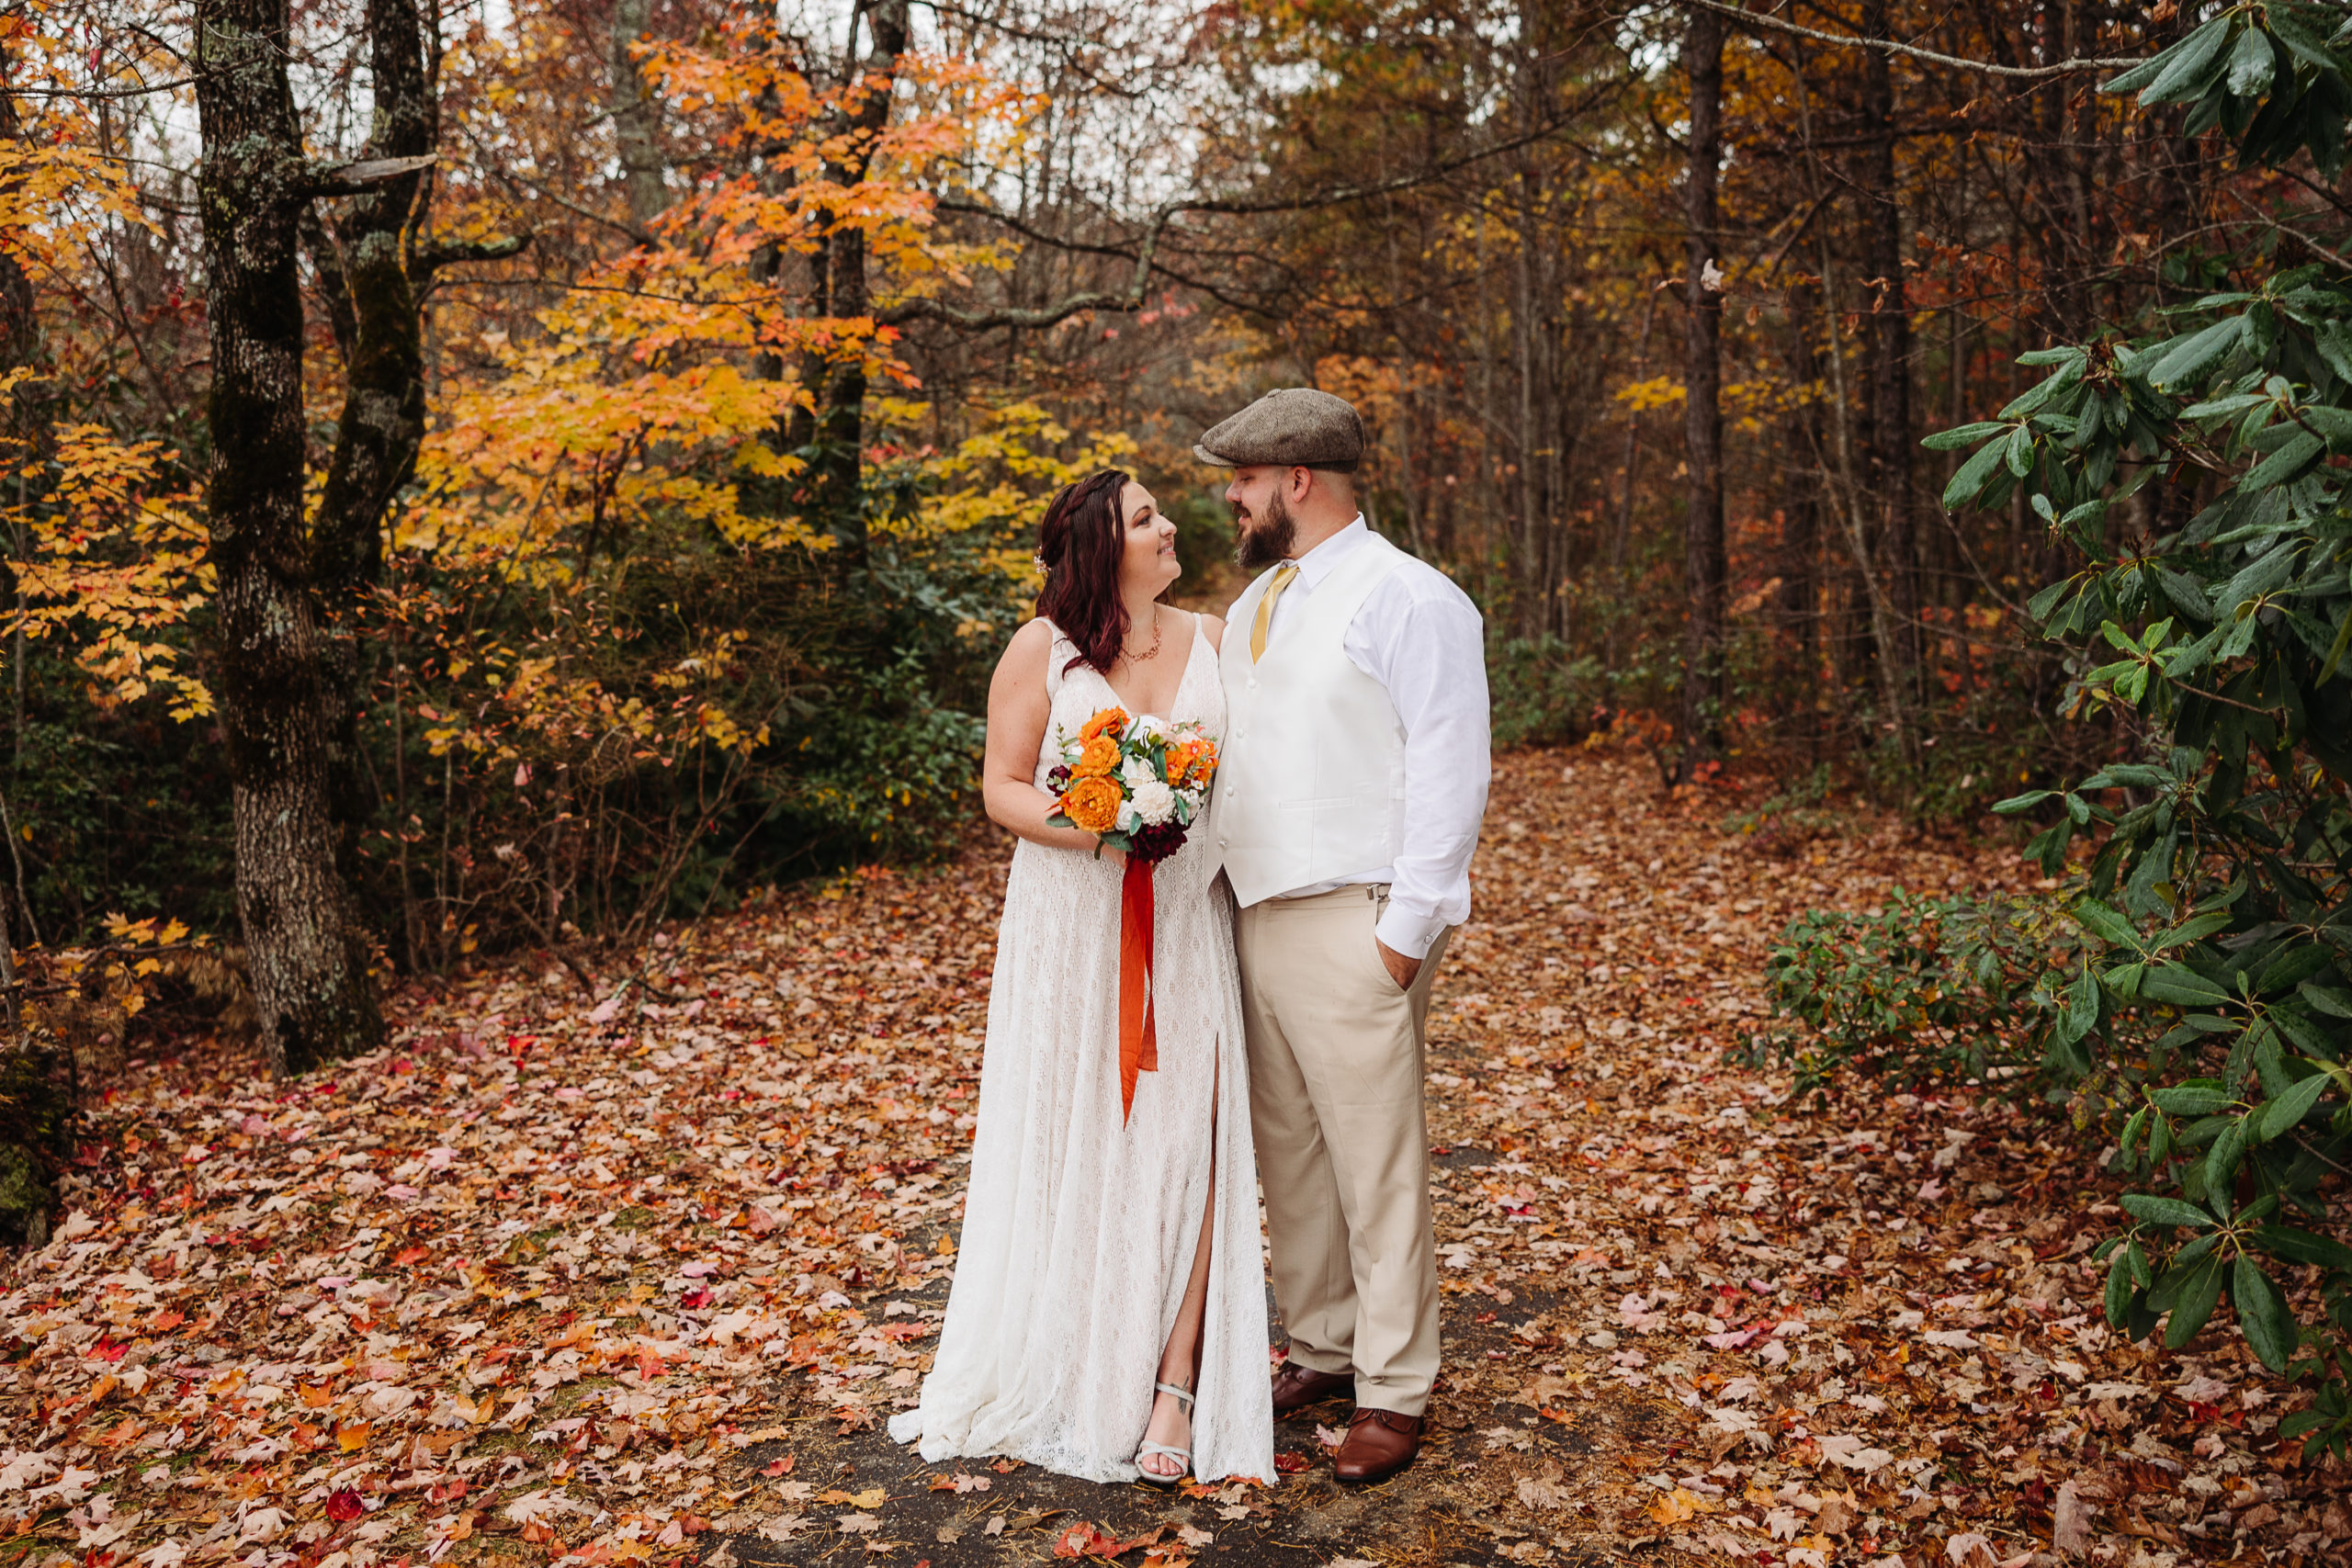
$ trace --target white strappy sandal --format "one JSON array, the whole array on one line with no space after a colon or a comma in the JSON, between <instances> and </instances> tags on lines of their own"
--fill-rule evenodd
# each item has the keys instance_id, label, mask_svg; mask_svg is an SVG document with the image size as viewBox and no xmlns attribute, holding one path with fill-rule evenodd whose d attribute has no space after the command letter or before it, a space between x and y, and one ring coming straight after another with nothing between
<instances>
[{"instance_id":1,"label":"white strappy sandal","mask_svg":"<svg viewBox=\"0 0 2352 1568\"><path fill-rule=\"evenodd\" d=\"M1146 1441L1141 1443L1135 1455L1139 1481L1165 1489L1173 1488L1191 1476L1191 1450ZM1184 1468L1173 1475L1162 1475L1144 1468L1139 1461L1151 1455L1168 1455L1182 1461ZM1155 1382L1155 1393L1165 1393L1176 1398L1190 1422L1195 1402L1193 1391L1164 1382Z\"/></svg>"}]
</instances>

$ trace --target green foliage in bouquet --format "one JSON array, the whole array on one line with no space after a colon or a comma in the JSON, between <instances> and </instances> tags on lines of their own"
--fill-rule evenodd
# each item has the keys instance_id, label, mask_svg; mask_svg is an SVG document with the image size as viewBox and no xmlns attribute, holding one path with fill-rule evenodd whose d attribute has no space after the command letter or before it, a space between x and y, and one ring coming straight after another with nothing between
<instances>
[{"instance_id":1,"label":"green foliage in bouquet","mask_svg":"<svg viewBox=\"0 0 2352 1568\"><path fill-rule=\"evenodd\" d=\"M2081 570L2040 591L2030 606L2046 635L2077 651L2067 711L2117 720L2143 739L2143 760L2112 764L2064 789L2031 791L1996 807L2043 822L2027 852L2065 886L2039 931L2007 912L1905 903L1842 964L1827 949L1858 934L1794 925L1773 962L1779 1005L1796 1026L1770 1037L1817 1083L1849 1062L1985 1077L2002 1063L2029 1067L2137 1189L2120 1201L2131 1225L2101 1245L2109 1321L2177 1348L2227 1307L2264 1365L2316 1385L2314 1402L2280 1423L2306 1450L2352 1456L2352 1250L2345 1180L2352 1150L2352 264L2305 239L2324 263L2267 272L2265 254L2240 255L2210 276L2240 282L2169 312L2161 331L2024 355L2050 373L1990 420L1930 437L1937 449L1973 448L1943 495L1947 507L1998 508L2016 492L2083 557ZM2108 87L2138 93L2141 105L2188 104L2188 132L2220 128L2249 164L2281 164L2304 151L2330 181L2343 168L2352 84L2352 13L2341 6L2233 6ZM1994 930L2028 934L2004 948Z\"/></svg>"}]
</instances>

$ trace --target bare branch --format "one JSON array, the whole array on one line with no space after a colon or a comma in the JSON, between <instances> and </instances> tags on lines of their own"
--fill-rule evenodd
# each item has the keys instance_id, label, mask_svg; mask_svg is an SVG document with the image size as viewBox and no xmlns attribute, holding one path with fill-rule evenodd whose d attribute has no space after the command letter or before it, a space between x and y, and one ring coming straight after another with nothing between
<instances>
[{"instance_id":1,"label":"bare branch","mask_svg":"<svg viewBox=\"0 0 2352 1568\"><path fill-rule=\"evenodd\" d=\"M1685 4L1700 6L1744 24L1838 46L1873 49L1941 65L2000 78L2039 80L2098 70L2120 70L2137 66L2143 62L2134 59L2074 58L2041 67L2011 67L1945 54L1894 40L1823 32L1716 0L1684 0Z\"/></svg>"},{"instance_id":2,"label":"bare branch","mask_svg":"<svg viewBox=\"0 0 2352 1568\"><path fill-rule=\"evenodd\" d=\"M502 260L518 254L531 243L533 235L526 233L490 241L428 244L418 253L415 261L422 271L429 274L445 265L462 263Z\"/></svg>"},{"instance_id":3,"label":"bare branch","mask_svg":"<svg viewBox=\"0 0 2352 1568\"><path fill-rule=\"evenodd\" d=\"M1136 270L1125 292L1086 291L1044 308L965 310L929 298L907 300L877 313L877 320L893 325L918 319L936 320L967 330L1046 327L1091 309L1132 311L1141 308L1155 270L1179 283L1192 283L1155 261L1159 242L1175 217L1191 212L1241 216L1316 210L1419 186L1485 160L1549 138L1615 85L1604 84L1567 114L1553 118L1520 134L1389 179L1356 186L1343 186L1282 199L1190 198L1166 203L1157 209L1140 245L1131 252L1124 246L1064 240L1039 232L1016 217L979 204L940 200L941 208L991 219L1032 238L1063 249L1134 259Z\"/></svg>"},{"instance_id":4,"label":"bare branch","mask_svg":"<svg viewBox=\"0 0 2352 1568\"><path fill-rule=\"evenodd\" d=\"M428 153L415 156L363 160L345 164L315 166L302 184L302 194L308 197L347 196L359 194L376 185L431 167L438 159L438 153Z\"/></svg>"}]
</instances>

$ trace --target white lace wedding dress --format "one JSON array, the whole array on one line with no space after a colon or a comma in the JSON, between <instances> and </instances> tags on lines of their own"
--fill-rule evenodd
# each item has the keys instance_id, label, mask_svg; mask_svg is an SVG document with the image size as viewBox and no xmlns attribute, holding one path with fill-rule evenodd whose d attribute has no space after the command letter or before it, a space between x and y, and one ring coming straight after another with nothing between
<instances>
[{"instance_id":1,"label":"white lace wedding dress","mask_svg":"<svg viewBox=\"0 0 2352 1568\"><path fill-rule=\"evenodd\" d=\"M1007 883L987 1029L974 1148L955 1277L936 1356L916 1407L891 1419L893 1439L919 1442L924 1461L1001 1454L1098 1483L1133 1480L1160 1357L1193 1266L1214 1163L1216 1210L1192 1446L1195 1475L1273 1478L1267 1325L1238 975L1227 897L1216 879L1212 836L1204 820L1155 874L1154 998L1158 1070L1138 1075L1131 1118L1122 1124L1117 1009L1121 867L1084 852L1019 842ZM1057 634L1047 663L1051 716L1035 776L1040 788L1058 757L1053 739L1117 701L1106 680L1086 664L1063 673L1076 649ZM1226 717L1216 657L1196 624L1170 721L1193 720L1221 736Z\"/></svg>"}]
</instances>

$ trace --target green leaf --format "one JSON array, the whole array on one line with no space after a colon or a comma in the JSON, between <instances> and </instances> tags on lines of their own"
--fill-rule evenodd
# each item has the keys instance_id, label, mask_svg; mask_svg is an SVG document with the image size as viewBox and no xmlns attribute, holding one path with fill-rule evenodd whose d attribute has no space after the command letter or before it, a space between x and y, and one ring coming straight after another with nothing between
<instances>
[{"instance_id":1,"label":"green leaf","mask_svg":"<svg viewBox=\"0 0 2352 1568\"><path fill-rule=\"evenodd\" d=\"M2127 1254L2118 1251L2109 1264L2105 1283L2103 1304L2109 1323L2120 1325L2123 1321L2132 1285Z\"/></svg>"},{"instance_id":2,"label":"green leaf","mask_svg":"<svg viewBox=\"0 0 2352 1568\"><path fill-rule=\"evenodd\" d=\"M2162 952L2197 941L2228 927L2233 922L2229 913L2217 911L2196 916L2182 925L2163 934L2153 951Z\"/></svg>"},{"instance_id":3,"label":"green leaf","mask_svg":"<svg viewBox=\"0 0 2352 1568\"><path fill-rule=\"evenodd\" d=\"M2004 431L2007 426L1998 422L1978 422L1935 433L1924 437L1920 446L1934 450L1952 450L1971 446L1981 440Z\"/></svg>"},{"instance_id":4,"label":"green leaf","mask_svg":"<svg viewBox=\"0 0 2352 1568\"><path fill-rule=\"evenodd\" d=\"M2162 354L2145 369L2145 379L2162 390L2200 374L2237 344L2244 327L2244 318L2233 316L2164 345Z\"/></svg>"},{"instance_id":5,"label":"green leaf","mask_svg":"<svg viewBox=\"0 0 2352 1568\"><path fill-rule=\"evenodd\" d=\"M2250 392L2234 394L2194 404L2182 410L2179 417L2186 420L2197 420L2239 413L2249 408L2271 400L2266 392Z\"/></svg>"},{"instance_id":6,"label":"green leaf","mask_svg":"<svg viewBox=\"0 0 2352 1568\"><path fill-rule=\"evenodd\" d=\"M2262 1225L2250 1233L2250 1239L2270 1255L2296 1263L2314 1266L2352 1274L2352 1246L2295 1227L2281 1225Z\"/></svg>"},{"instance_id":7,"label":"green leaf","mask_svg":"<svg viewBox=\"0 0 2352 1568\"><path fill-rule=\"evenodd\" d=\"M2061 1033L2069 1043L2084 1037L2096 1026L2098 1019L2100 990L2095 975L2086 967L2066 991L2066 1006L2061 1021Z\"/></svg>"},{"instance_id":8,"label":"green leaf","mask_svg":"<svg viewBox=\"0 0 2352 1568\"><path fill-rule=\"evenodd\" d=\"M2257 1143L2267 1142L2282 1134L2299 1123L2315 1104L2332 1081L2326 1073L2314 1073L2293 1084L2284 1091L2256 1109L2256 1126L2253 1141Z\"/></svg>"},{"instance_id":9,"label":"green leaf","mask_svg":"<svg viewBox=\"0 0 2352 1568\"><path fill-rule=\"evenodd\" d=\"M2239 479L2237 487L2242 493L2254 493L2290 479L2324 452L2325 443L2317 435L2304 431L2285 443Z\"/></svg>"},{"instance_id":10,"label":"green leaf","mask_svg":"<svg viewBox=\"0 0 2352 1568\"><path fill-rule=\"evenodd\" d=\"M2342 65L2328 51L2324 33L2307 29L2301 17L2286 6L2267 6L2266 9L2266 21L2270 31L2284 47L2305 62L2324 73L2334 73L2340 71Z\"/></svg>"},{"instance_id":11,"label":"green leaf","mask_svg":"<svg viewBox=\"0 0 2352 1568\"><path fill-rule=\"evenodd\" d=\"M2011 473L2021 479L2032 469L2033 442L2029 430L2021 424L2011 435L2006 446L2006 462Z\"/></svg>"},{"instance_id":12,"label":"green leaf","mask_svg":"<svg viewBox=\"0 0 2352 1568\"><path fill-rule=\"evenodd\" d=\"M2219 1301L2222 1281L2222 1264L2220 1257L2211 1257L2200 1261L2188 1279L2179 1285L2164 1337L2168 1348L2178 1349L2185 1346L2210 1318Z\"/></svg>"},{"instance_id":13,"label":"green leaf","mask_svg":"<svg viewBox=\"0 0 2352 1568\"><path fill-rule=\"evenodd\" d=\"M1946 510L1957 510L1975 498L2001 463L2007 443L1996 440L1988 443L1970 457L1952 477L1942 495L1941 502Z\"/></svg>"},{"instance_id":14,"label":"green leaf","mask_svg":"<svg viewBox=\"0 0 2352 1568\"><path fill-rule=\"evenodd\" d=\"M2247 1133L2247 1118L2238 1117L2216 1138L2208 1154L2204 1168L2206 1190L2211 1192L2225 1190L2243 1156Z\"/></svg>"},{"instance_id":15,"label":"green leaf","mask_svg":"<svg viewBox=\"0 0 2352 1568\"><path fill-rule=\"evenodd\" d=\"M2306 981L2298 987L2298 993L2320 1011L2340 1019L2352 1019L2352 996L2335 988L2322 987L2312 981Z\"/></svg>"},{"instance_id":16,"label":"green leaf","mask_svg":"<svg viewBox=\"0 0 2352 1568\"><path fill-rule=\"evenodd\" d=\"M2216 63L2235 28L2235 14L2227 12L2204 24L2158 58L2165 62L2141 92L2139 102L2143 108L2196 96L2193 85L2207 69ZM2132 72L2117 81L2128 80Z\"/></svg>"},{"instance_id":17,"label":"green leaf","mask_svg":"<svg viewBox=\"0 0 2352 1568\"><path fill-rule=\"evenodd\" d=\"M2291 1359L2300 1337L2296 1322L2277 1285L2251 1258L2242 1253L2234 1262L2231 1294L2242 1332L2264 1365L2274 1372L2283 1371Z\"/></svg>"},{"instance_id":18,"label":"green leaf","mask_svg":"<svg viewBox=\"0 0 2352 1568\"><path fill-rule=\"evenodd\" d=\"M2112 945L2140 952L2140 944L2137 932L2120 914L2097 899L2085 897L2076 903L2074 912L2078 919L2096 935Z\"/></svg>"},{"instance_id":19,"label":"green leaf","mask_svg":"<svg viewBox=\"0 0 2352 1568\"><path fill-rule=\"evenodd\" d=\"M2197 972L2178 964L2164 964L2150 967L2141 981L2140 993L2143 997L2181 1007L2207 1007L2227 1002L2231 998L2226 991Z\"/></svg>"},{"instance_id":20,"label":"green leaf","mask_svg":"<svg viewBox=\"0 0 2352 1568\"><path fill-rule=\"evenodd\" d=\"M2152 1091L2150 1098L2161 1110L2175 1116L2203 1116L2218 1111L2233 1103L2232 1096L2220 1089L2181 1084Z\"/></svg>"},{"instance_id":21,"label":"green leaf","mask_svg":"<svg viewBox=\"0 0 2352 1568\"><path fill-rule=\"evenodd\" d=\"M2213 1216L2205 1211L2180 1200L2144 1194L2125 1194L2120 1201L2127 1213L2146 1223L2154 1224L2209 1228L2218 1224Z\"/></svg>"},{"instance_id":22,"label":"green leaf","mask_svg":"<svg viewBox=\"0 0 2352 1568\"><path fill-rule=\"evenodd\" d=\"M2007 798L1995 804L1990 809L1996 814L2013 814L2028 809L2043 800L2052 797L2057 792L2050 790L2038 790Z\"/></svg>"},{"instance_id":23,"label":"green leaf","mask_svg":"<svg viewBox=\"0 0 2352 1568\"><path fill-rule=\"evenodd\" d=\"M2275 68L2275 58L2267 37L2259 28L2248 27L2239 37L2230 55L2226 70L2228 91L2240 97L2252 97L2267 92L2271 84Z\"/></svg>"}]
</instances>

